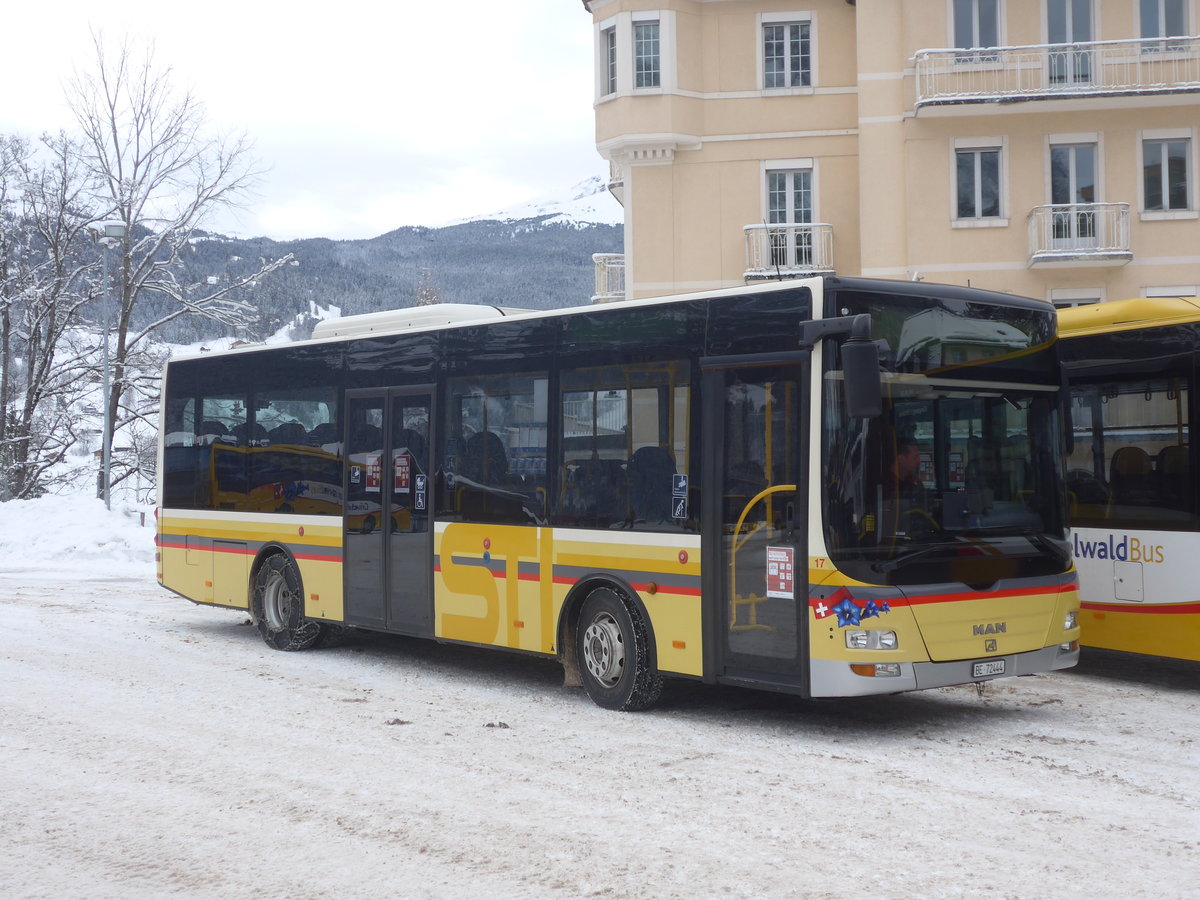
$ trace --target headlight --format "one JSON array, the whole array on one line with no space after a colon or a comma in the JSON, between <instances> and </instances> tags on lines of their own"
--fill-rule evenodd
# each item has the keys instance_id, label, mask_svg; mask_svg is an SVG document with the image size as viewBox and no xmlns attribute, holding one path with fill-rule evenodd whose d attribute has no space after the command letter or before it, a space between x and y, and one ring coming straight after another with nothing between
<instances>
[{"instance_id":1,"label":"headlight","mask_svg":"<svg viewBox=\"0 0 1200 900\"><path fill-rule=\"evenodd\" d=\"M1068 631L1077 628L1077 612L1073 610L1067 612L1064 621L1064 630Z\"/></svg>"},{"instance_id":2,"label":"headlight","mask_svg":"<svg viewBox=\"0 0 1200 900\"><path fill-rule=\"evenodd\" d=\"M898 648L898 641L895 631L855 630L845 632L846 647L850 649L881 650L894 650Z\"/></svg>"},{"instance_id":3,"label":"headlight","mask_svg":"<svg viewBox=\"0 0 1200 900\"><path fill-rule=\"evenodd\" d=\"M899 677L902 675L900 664L894 663L877 663L875 664L851 664L850 669L856 674L865 677Z\"/></svg>"}]
</instances>

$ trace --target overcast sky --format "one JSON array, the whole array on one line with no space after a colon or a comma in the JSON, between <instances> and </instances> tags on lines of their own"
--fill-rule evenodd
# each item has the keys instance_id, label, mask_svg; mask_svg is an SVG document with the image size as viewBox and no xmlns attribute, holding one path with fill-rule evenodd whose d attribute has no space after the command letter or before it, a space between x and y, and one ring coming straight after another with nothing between
<instances>
[{"instance_id":1,"label":"overcast sky","mask_svg":"<svg viewBox=\"0 0 1200 900\"><path fill-rule=\"evenodd\" d=\"M176 85L193 89L214 129L245 132L255 144L254 156L269 172L238 220L217 223L221 231L277 237L369 238L404 225L432 225L498 210L546 195L565 194L576 182L607 169L593 147L592 21L578 0L527 0L501 4L486 0L362 2L356 0L312 6L263 0L211 0L200 5L140 1L19 0L3 12L4 48L0 55L0 132L29 136L72 126L61 88L76 66L91 68L90 25L101 27L112 42L127 34L140 42L153 41L157 63L171 65Z\"/></svg>"}]
</instances>

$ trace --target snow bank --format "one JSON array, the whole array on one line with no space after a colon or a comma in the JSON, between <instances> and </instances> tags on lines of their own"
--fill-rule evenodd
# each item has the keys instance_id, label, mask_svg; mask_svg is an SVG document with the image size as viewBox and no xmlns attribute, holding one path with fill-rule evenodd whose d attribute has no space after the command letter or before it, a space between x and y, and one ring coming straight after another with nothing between
<instances>
[{"instance_id":1,"label":"snow bank","mask_svg":"<svg viewBox=\"0 0 1200 900\"><path fill-rule=\"evenodd\" d=\"M108 573L154 579L154 534L152 510L114 506L111 511L106 510L102 500L80 494L65 494L30 500L15 500L0 504L0 570L10 571L43 569L57 572L83 569L92 574Z\"/></svg>"}]
</instances>

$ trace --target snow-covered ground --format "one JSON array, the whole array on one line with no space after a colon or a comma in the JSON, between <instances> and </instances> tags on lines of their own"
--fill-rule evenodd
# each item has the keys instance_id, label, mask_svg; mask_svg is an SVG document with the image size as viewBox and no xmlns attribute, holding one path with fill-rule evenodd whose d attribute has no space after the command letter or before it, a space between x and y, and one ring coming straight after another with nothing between
<instances>
[{"instance_id":1,"label":"snow-covered ground","mask_svg":"<svg viewBox=\"0 0 1200 900\"><path fill-rule=\"evenodd\" d=\"M269 898L492 897L1200 897L1200 665L1087 651L1080 668L1063 673L887 698L819 703L755 692L677 683L653 713L621 714L596 709L580 691L562 689L558 667L548 661L368 634L339 649L290 654L270 651L238 612L197 607L154 584L151 525L88 499L59 497L0 505L0 892L5 898L254 897Z\"/></svg>"}]
</instances>

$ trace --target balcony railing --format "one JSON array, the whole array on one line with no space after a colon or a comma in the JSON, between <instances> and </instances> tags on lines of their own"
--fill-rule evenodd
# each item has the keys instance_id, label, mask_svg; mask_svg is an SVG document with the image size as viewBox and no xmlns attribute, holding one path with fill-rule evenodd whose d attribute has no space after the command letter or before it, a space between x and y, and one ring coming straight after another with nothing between
<instances>
[{"instance_id":1,"label":"balcony railing","mask_svg":"<svg viewBox=\"0 0 1200 900\"><path fill-rule=\"evenodd\" d=\"M795 277L833 271L833 227L824 223L806 224L792 224L750 225L744 227L746 261L745 280L758 280L783 276Z\"/></svg>"},{"instance_id":2,"label":"balcony railing","mask_svg":"<svg viewBox=\"0 0 1200 900\"><path fill-rule=\"evenodd\" d=\"M920 50L915 56L916 106L1009 100L1200 91L1200 36L965 49Z\"/></svg>"},{"instance_id":3,"label":"balcony railing","mask_svg":"<svg viewBox=\"0 0 1200 900\"><path fill-rule=\"evenodd\" d=\"M1033 208L1028 217L1031 265L1047 264L1100 265L1124 264L1132 259L1130 240L1129 203L1094 203L1089 204L1045 205Z\"/></svg>"},{"instance_id":4,"label":"balcony railing","mask_svg":"<svg viewBox=\"0 0 1200 900\"><path fill-rule=\"evenodd\" d=\"M592 256L595 268L595 291L591 299L594 303L607 302L625 299L625 269L624 254L616 253L597 253Z\"/></svg>"}]
</instances>

